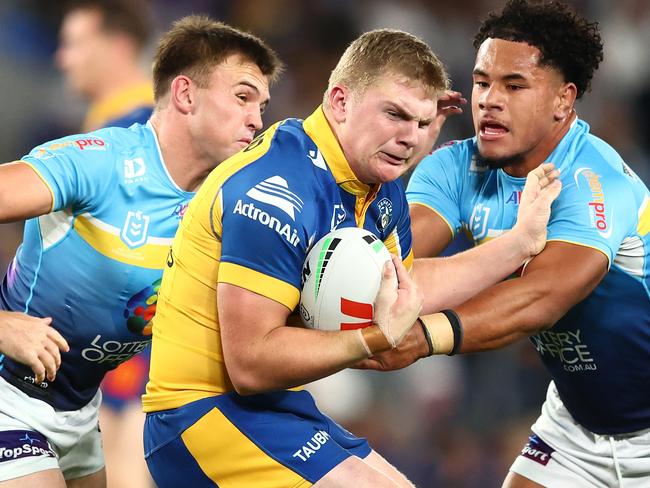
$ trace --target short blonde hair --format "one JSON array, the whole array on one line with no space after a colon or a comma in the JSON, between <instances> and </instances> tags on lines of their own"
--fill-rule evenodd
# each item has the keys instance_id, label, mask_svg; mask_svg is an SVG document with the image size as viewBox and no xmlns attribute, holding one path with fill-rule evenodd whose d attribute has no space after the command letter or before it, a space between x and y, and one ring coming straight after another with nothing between
<instances>
[{"instance_id":1,"label":"short blonde hair","mask_svg":"<svg viewBox=\"0 0 650 488\"><path fill-rule=\"evenodd\" d=\"M402 75L414 81L421 82L428 90L432 97L437 95L449 88L449 80L444 65L425 42L413 35L402 31L390 29L379 29L364 33L350 44L331 73L324 100L326 104L328 93L335 84L341 84L349 88L354 92L361 93L380 78L390 74Z\"/></svg>"}]
</instances>

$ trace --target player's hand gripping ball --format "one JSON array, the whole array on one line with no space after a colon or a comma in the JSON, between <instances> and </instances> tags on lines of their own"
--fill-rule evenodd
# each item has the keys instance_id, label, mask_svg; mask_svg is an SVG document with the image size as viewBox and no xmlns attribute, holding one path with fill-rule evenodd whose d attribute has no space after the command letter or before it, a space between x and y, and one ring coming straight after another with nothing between
<instances>
[{"instance_id":1,"label":"player's hand gripping ball","mask_svg":"<svg viewBox=\"0 0 650 488\"><path fill-rule=\"evenodd\" d=\"M392 260L383 242L370 232L356 227L347 227L332 231L321 238L310 250L303 266L302 275L303 284L300 302L300 313L303 324L309 328L325 330L349 330L372 326L373 304L380 285L384 263Z\"/></svg>"}]
</instances>

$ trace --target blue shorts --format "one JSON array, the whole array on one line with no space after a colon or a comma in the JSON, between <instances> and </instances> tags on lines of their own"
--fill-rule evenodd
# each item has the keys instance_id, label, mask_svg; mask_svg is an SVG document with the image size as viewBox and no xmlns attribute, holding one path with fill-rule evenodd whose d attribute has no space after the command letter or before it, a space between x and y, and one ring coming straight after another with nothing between
<instances>
[{"instance_id":1,"label":"blue shorts","mask_svg":"<svg viewBox=\"0 0 650 488\"><path fill-rule=\"evenodd\" d=\"M233 392L196 401L175 409L147 414L144 433L145 456L149 470L159 488L184 486L201 487L227 486L232 487L265 486L271 488L293 488L310 486L343 461L353 455L364 459L372 450L365 439L356 437L319 411L311 395L305 391L280 391L262 395L240 396Z\"/></svg>"}]
</instances>

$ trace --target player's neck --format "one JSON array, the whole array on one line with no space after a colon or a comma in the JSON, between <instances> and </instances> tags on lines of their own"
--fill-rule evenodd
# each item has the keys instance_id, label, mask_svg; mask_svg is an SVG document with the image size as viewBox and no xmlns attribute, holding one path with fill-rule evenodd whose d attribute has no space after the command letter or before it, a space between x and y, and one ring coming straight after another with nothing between
<instances>
[{"instance_id":1,"label":"player's neck","mask_svg":"<svg viewBox=\"0 0 650 488\"><path fill-rule=\"evenodd\" d=\"M176 125L164 119L171 114L156 112L151 118L151 123L156 133L164 165L175 184L183 190L192 192L196 191L214 166L213 161L207 157L200 157L188 131L181 129L182 125Z\"/></svg>"},{"instance_id":2,"label":"player's neck","mask_svg":"<svg viewBox=\"0 0 650 488\"><path fill-rule=\"evenodd\" d=\"M547 159L570 129L573 122L577 117L575 110L572 110L570 115L564 119L560 121L538 145L515 164L502 167L504 171L511 176L518 177L524 177L531 171L536 168L541 164L548 161ZM549 161L557 164L559 162Z\"/></svg>"}]
</instances>

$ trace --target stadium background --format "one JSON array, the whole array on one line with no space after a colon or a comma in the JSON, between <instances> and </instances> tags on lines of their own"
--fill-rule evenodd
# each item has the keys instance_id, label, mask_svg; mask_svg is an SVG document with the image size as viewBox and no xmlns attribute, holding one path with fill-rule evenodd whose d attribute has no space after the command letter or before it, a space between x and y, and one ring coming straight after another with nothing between
<instances>
[{"instance_id":1,"label":"stadium background","mask_svg":"<svg viewBox=\"0 0 650 488\"><path fill-rule=\"evenodd\" d=\"M311 386L324 410L357 434L367 436L374 447L410 477L418 486L475 487L498 487L510 463L525 442L531 422L537 417L549 379L527 340L501 351L453 358L435 357L398 372L382 373L346 371ZM288 66L285 75L272 92L272 102L265 116L265 125L288 116L306 117L320 101L330 71L347 44L362 31L379 27L401 28L426 39L447 65L454 87L469 97L474 54L471 39L481 19L489 10L500 7L502 0L234 0L230 1L186 0L156 0L152 2L154 21L161 32L175 19L186 14L203 12L264 37L279 53ZM52 56L56 46L61 1L2 0L0 10L0 161L14 161L40 142L74 132L80 126L86 105L65 90L61 74L55 69ZM605 45L605 60L593 81L593 88L578 105L578 114L590 123L594 132L614 146L647 183L650 177L650 126L645 118L650 111L650 60L646 46L650 45L650 0L579 0L570 2L590 19L599 20ZM0 265L4 271L20 239L21 224L0 224ZM471 136L472 132L469 110L447 123L438 142Z\"/></svg>"}]
</instances>

